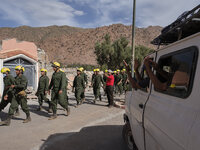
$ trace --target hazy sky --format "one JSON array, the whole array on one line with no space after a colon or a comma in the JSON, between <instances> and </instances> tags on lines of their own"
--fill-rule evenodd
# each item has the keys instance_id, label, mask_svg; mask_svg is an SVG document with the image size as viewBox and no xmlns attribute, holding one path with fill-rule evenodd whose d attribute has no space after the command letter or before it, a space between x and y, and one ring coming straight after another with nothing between
<instances>
[{"instance_id":1,"label":"hazy sky","mask_svg":"<svg viewBox=\"0 0 200 150\"><path fill-rule=\"evenodd\" d=\"M118 23L129 25L132 23L132 0L0 0L0 27L14 27L18 26L25 25L36 27L40 26L61 25L67 25L71 26L88 28L89 27L98 27ZM166 26L172 22L180 15L185 11L189 10L196 6L200 4L200 0L137 0L136 9L136 26L141 27L146 27L151 25L155 25Z\"/></svg>"}]
</instances>

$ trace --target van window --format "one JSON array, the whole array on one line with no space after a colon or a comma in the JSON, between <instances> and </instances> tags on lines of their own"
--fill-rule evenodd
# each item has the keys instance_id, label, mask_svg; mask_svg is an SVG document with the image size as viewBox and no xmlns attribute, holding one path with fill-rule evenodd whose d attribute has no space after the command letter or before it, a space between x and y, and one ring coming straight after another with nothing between
<instances>
[{"instance_id":1,"label":"van window","mask_svg":"<svg viewBox=\"0 0 200 150\"><path fill-rule=\"evenodd\" d=\"M146 71L144 64L142 64L140 68L141 81L139 82L138 80L139 85L143 88L139 89L144 92L148 92L149 90L150 83L150 79L147 74Z\"/></svg>"},{"instance_id":2,"label":"van window","mask_svg":"<svg viewBox=\"0 0 200 150\"><path fill-rule=\"evenodd\" d=\"M198 54L198 49L195 47L191 47L171 53L163 56L159 59L158 64L160 68L166 72L167 72L168 76L168 78L167 79L163 77L158 73L156 73L156 75L161 82L166 82L168 83L168 87L166 91L158 91L160 92L174 96L182 98L185 98L189 96L192 90L192 88L196 66Z\"/></svg>"}]
</instances>

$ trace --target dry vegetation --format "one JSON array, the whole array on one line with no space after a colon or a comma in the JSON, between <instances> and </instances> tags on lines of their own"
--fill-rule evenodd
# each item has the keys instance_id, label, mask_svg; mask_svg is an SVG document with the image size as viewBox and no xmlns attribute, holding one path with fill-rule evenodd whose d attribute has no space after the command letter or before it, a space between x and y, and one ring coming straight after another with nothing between
<instances>
[{"instance_id":1,"label":"dry vegetation","mask_svg":"<svg viewBox=\"0 0 200 150\"><path fill-rule=\"evenodd\" d=\"M64 64L88 64L93 65L97 64L96 59L94 52L94 46L97 41L102 41L104 36L106 33L110 34L112 40L114 41L122 36L126 37L131 42L131 26L127 26L120 24L113 24L115 25L106 26L93 29L88 29L78 28L66 26L55 26L32 28L34 27L23 26L15 28L0 28L0 40L11 38L17 38L18 40L22 40L34 42L37 46L45 50L51 61L57 60ZM159 35L162 28L158 26L151 26L147 28L136 28L136 45L143 45L150 48L156 48L150 43L155 37Z\"/></svg>"}]
</instances>

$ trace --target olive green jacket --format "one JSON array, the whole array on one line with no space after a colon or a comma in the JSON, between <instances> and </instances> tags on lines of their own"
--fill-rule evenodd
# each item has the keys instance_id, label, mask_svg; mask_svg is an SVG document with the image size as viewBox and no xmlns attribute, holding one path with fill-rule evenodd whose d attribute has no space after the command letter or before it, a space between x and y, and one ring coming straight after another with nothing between
<instances>
[{"instance_id":1,"label":"olive green jacket","mask_svg":"<svg viewBox=\"0 0 200 150\"><path fill-rule=\"evenodd\" d=\"M73 88L77 89L84 88L85 88L85 82L83 78L81 77L83 76L78 75L80 76L76 76L74 79L73 84Z\"/></svg>"},{"instance_id":2,"label":"olive green jacket","mask_svg":"<svg viewBox=\"0 0 200 150\"><path fill-rule=\"evenodd\" d=\"M123 79L121 74L117 74L119 75L116 75L116 84L117 84L121 81L122 84L122 79Z\"/></svg>"},{"instance_id":3,"label":"olive green jacket","mask_svg":"<svg viewBox=\"0 0 200 150\"><path fill-rule=\"evenodd\" d=\"M48 76L44 75L40 77L39 80L38 86L37 93L45 93L45 91L48 91L49 85L49 80Z\"/></svg>"},{"instance_id":4,"label":"olive green jacket","mask_svg":"<svg viewBox=\"0 0 200 150\"><path fill-rule=\"evenodd\" d=\"M83 72L82 71L81 76L84 80L84 81L86 84L87 86L88 82L87 75Z\"/></svg>"},{"instance_id":5,"label":"olive green jacket","mask_svg":"<svg viewBox=\"0 0 200 150\"><path fill-rule=\"evenodd\" d=\"M53 73L49 87L49 90L51 90L51 89L55 91L60 91L60 90L64 91L66 88L66 82L65 78L66 78L64 73L60 71L59 72L55 72Z\"/></svg>"},{"instance_id":6,"label":"olive green jacket","mask_svg":"<svg viewBox=\"0 0 200 150\"><path fill-rule=\"evenodd\" d=\"M14 90L15 88L15 94L18 94L19 92L27 89L28 81L26 77L22 74L23 75L16 76L15 79L15 83L14 86L15 84Z\"/></svg>"},{"instance_id":7,"label":"olive green jacket","mask_svg":"<svg viewBox=\"0 0 200 150\"><path fill-rule=\"evenodd\" d=\"M122 75L122 83L125 84L127 80L128 77L126 73L125 73L123 74Z\"/></svg>"},{"instance_id":8,"label":"olive green jacket","mask_svg":"<svg viewBox=\"0 0 200 150\"><path fill-rule=\"evenodd\" d=\"M11 92L12 90L10 86L15 84L15 80L13 76L9 74L9 75L4 77L3 82L4 80L4 90L3 95L5 95Z\"/></svg>"},{"instance_id":9,"label":"olive green jacket","mask_svg":"<svg viewBox=\"0 0 200 150\"><path fill-rule=\"evenodd\" d=\"M107 80L107 78L104 73L103 78L104 82L108 81Z\"/></svg>"},{"instance_id":10,"label":"olive green jacket","mask_svg":"<svg viewBox=\"0 0 200 150\"><path fill-rule=\"evenodd\" d=\"M101 82L103 86L104 84L104 82L102 77L99 73L97 76L96 74L93 80L93 87L96 88L100 88L101 86Z\"/></svg>"},{"instance_id":11,"label":"olive green jacket","mask_svg":"<svg viewBox=\"0 0 200 150\"><path fill-rule=\"evenodd\" d=\"M93 86L95 76L97 75L93 74L92 73L92 78L91 83Z\"/></svg>"}]
</instances>

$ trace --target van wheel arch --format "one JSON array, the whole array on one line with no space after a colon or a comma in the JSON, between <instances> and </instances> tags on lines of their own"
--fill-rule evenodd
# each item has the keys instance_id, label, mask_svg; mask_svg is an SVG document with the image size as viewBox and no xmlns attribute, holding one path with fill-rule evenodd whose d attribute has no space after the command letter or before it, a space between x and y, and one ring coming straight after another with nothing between
<instances>
[{"instance_id":1,"label":"van wheel arch","mask_svg":"<svg viewBox=\"0 0 200 150\"><path fill-rule=\"evenodd\" d=\"M123 126L122 135L125 143L127 147L127 150L138 150L138 149L134 141L134 138L133 138L131 129L129 121L126 121L125 125Z\"/></svg>"}]
</instances>

